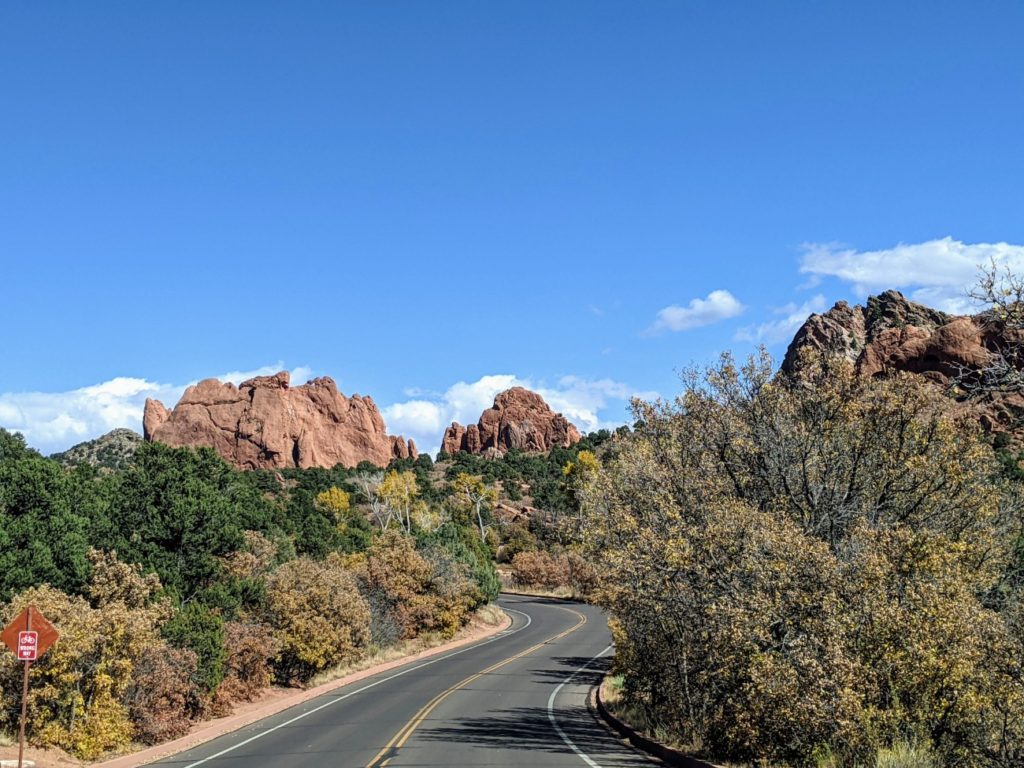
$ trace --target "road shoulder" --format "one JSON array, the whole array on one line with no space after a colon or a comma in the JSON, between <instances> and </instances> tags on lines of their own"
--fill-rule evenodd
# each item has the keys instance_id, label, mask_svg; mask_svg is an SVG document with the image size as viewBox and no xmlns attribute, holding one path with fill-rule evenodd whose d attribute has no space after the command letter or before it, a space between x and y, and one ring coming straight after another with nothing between
<instances>
[{"instance_id":1,"label":"road shoulder","mask_svg":"<svg viewBox=\"0 0 1024 768\"><path fill-rule=\"evenodd\" d=\"M588 708L613 731L629 742L632 746L649 756L655 758L663 764L677 768L722 768L714 764L700 760L653 740L614 715L607 707L602 698L602 692L604 685L603 681L593 687L588 698Z\"/></svg>"}]
</instances>

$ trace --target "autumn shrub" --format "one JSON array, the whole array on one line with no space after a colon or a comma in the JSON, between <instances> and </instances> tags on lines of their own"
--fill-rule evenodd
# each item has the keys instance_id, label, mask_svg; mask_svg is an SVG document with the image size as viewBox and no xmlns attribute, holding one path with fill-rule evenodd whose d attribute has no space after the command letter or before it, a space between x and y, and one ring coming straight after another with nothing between
<instances>
[{"instance_id":1,"label":"autumn shrub","mask_svg":"<svg viewBox=\"0 0 1024 768\"><path fill-rule=\"evenodd\" d=\"M243 547L222 558L225 570L229 576L240 579L262 578L278 563L280 548L279 544L258 531L243 531Z\"/></svg>"},{"instance_id":2,"label":"autumn shrub","mask_svg":"<svg viewBox=\"0 0 1024 768\"><path fill-rule=\"evenodd\" d=\"M586 597L598 586L598 571L594 564L588 559L579 553L571 550L566 556L568 575L568 582L577 596Z\"/></svg>"},{"instance_id":3,"label":"autumn shrub","mask_svg":"<svg viewBox=\"0 0 1024 768\"><path fill-rule=\"evenodd\" d=\"M224 625L226 658L225 663L225 675L214 696L214 712L227 715L235 703L252 701L271 684L273 677L272 664L279 650L279 645L270 626L247 621L230 621Z\"/></svg>"},{"instance_id":4,"label":"autumn shrub","mask_svg":"<svg viewBox=\"0 0 1024 768\"><path fill-rule=\"evenodd\" d=\"M283 564L267 577L268 620L273 629L279 649L276 659L276 673L285 682L306 682L318 671L360 657L370 642L370 609L359 591L355 576L343 566L337 557L332 555L323 562L302 558Z\"/></svg>"},{"instance_id":5,"label":"autumn shrub","mask_svg":"<svg viewBox=\"0 0 1024 768\"><path fill-rule=\"evenodd\" d=\"M617 438L601 470L573 479L590 559L598 565L594 598L610 611L626 704L643 711L646 721L698 752L725 760L784 766L816 765L826 758L836 765L892 764L902 744L914 743L918 764L1007 767L1020 763L1024 747L1024 645L1014 613L1014 591L992 600L997 585L1006 594L1013 547L1023 524L1014 495L998 481L998 467L974 420L930 385L907 376L864 380L842 363L809 361L798 379L775 374L769 359L752 359L742 370L726 357L719 366L684 377L685 392L673 402L635 403L635 433ZM522 560L523 579L543 579L549 564L539 557Z\"/></svg>"},{"instance_id":6,"label":"autumn shrub","mask_svg":"<svg viewBox=\"0 0 1024 768\"><path fill-rule=\"evenodd\" d=\"M447 637L453 636L465 623L470 610L480 602L480 591L470 576L470 570L467 564L456 559L449 550L442 546L436 544L425 549L422 555L431 568L429 588L436 601L431 629Z\"/></svg>"},{"instance_id":7,"label":"autumn shrub","mask_svg":"<svg viewBox=\"0 0 1024 768\"><path fill-rule=\"evenodd\" d=\"M433 567L416 549L412 538L392 529L381 533L367 552L365 564L366 578L369 588L379 590L390 604L394 619L400 628L402 638L411 638L434 626L437 612L440 606L436 595L431 593L431 584L434 573Z\"/></svg>"},{"instance_id":8,"label":"autumn shrub","mask_svg":"<svg viewBox=\"0 0 1024 768\"><path fill-rule=\"evenodd\" d=\"M119 600L103 601L95 608L82 597L70 596L48 586L31 588L18 595L6 606L2 617L5 623L27 605L33 604L51 621L61 634L60 640L33 665L33 682L28 703L28 728L30 740L38 746L57 746L81 758L90 759L127 746L137 734L128 704L137 666L149 649L161 644L157 627L167 614L166 605L157 603L133 608ZM16 727L20 697L20 665L6 654L0 663L4 688L3 727L11 731Z\"/></svg>"},{"instance_id":9,"label":"autumn shrub","mask_svg":"<svg viewBox=\"0 0 1024 768\"><path fill-rule=\"evenodd\" d=\"M523 587L535 586L551 589L568 586L570 582L570 567L568 558L564 555L556 554L542 550L519 552L512 558L513 580L516 585Z\"/></svg>"},{"instance_id":10,"label":"autumn shrub","mask_svg":"<svg viewBox=\"0 0 1024 768\"><path fill-rule=\"evenodd\" d=\"M202 693L194 681L198 659L193 651L172 647L164 641L146 648L135 665L127 697L129 715L135 726L135 739L144 744L155 744L186 735L199 709Z\"/></svg>"}]
</instances>

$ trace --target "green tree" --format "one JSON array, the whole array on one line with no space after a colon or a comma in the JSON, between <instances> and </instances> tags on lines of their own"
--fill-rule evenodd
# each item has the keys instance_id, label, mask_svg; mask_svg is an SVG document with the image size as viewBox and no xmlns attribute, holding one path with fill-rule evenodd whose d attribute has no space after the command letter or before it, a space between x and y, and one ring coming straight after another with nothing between
<instances>
[{"instance_id":1,"label":"green tree","mask_svg":"<svg viewBox=\"0 0 1024 768\"><path fill-rule=\"evenodd\" d=\"M226 581L221 558L243 547L243 530L268 530L272 516L266 501L250 482L209 449L172 448L158 443L145 443L138 448L133 466L117 477L109 515L96 532L96 541L106 547L114 547L127 561L139 563L158 573L164 586L186 601Z\"/></svg>"},{"instance_id":2,"label":"green tree","mask_svg":"<svg viewBox=\"0 0 1024 768\"><path fill-rule=\"evenodd\" d=\"M79 591L84 585L88 575L88 520L72 506L73 495L70 476L56 463L24 449L18 440L5 433L6 446L0 448L8 458L0 460L0 597L8 599L16 592L45 582L68 592Z\"/></svg>"},{"instance_id":3,"label":"green tree","mask_svg":"<svg viewBox=\"0 0 1024 768\"><path fill-rule=\"evenodd\" d=\"M26 458L41 458L40 454L36 451L28 447L22 434L16 432L12 433L0 426L0 462L9 461L13 461Z\"/></svg>"},{"instance_id":4,"label":"green tree","mask_svg":"<svg viewBox=\"0 0 1024 768\"><path fill-rule=\"evenodd\" d=\"M162 634L174 646L192 651L197 659L195 684L207 694L212 694L224 679L227 654L225 646L225 631L223 618L200 603L193 602L185 605L162 627Z\"/></svg>"}]
</instances>

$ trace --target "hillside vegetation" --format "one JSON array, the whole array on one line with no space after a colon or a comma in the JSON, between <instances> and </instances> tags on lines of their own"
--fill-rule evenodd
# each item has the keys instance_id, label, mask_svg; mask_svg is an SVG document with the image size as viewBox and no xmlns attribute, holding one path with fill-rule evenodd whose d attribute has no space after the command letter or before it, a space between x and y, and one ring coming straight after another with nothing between
<instances>
[{"instance_id":1,"label":"hillside vegetation","mask_svg":"<svg viewBox=\"0 0 1024 768\"><path fill-rule=\"evenodd\" d=\"M93 758L134 742L155 743L182 734L195 720L228 712L235 703L252 699L270 684L303 685L327 669L356 661L407 638L452 636L479 606L497 596L499 584L493 562L496 553L519 545L531 547L547 535L524 520L506 525L493 514L498 500L511 496L550 508L541 518L559 520L572 505L560 468L575 452L550 456L511 456L493 462L460 455L436 466L428 457L394 463L386 472L374 467L241 472L232 468L210 449L171 448L158 443L141 443L124 467L103 471L84 461L68 468L29 449L19 435L0 432L0 617L9 621L25 604L35 603L61 630L61 641L34 666L28 725L32 744L58 746L80 757ZM20 695L20 668L9 653L0 658L0 730L16 730Z\"/></svg>"},{"instance_id":2,"label":"hillside vegetation","mask_svg":"<svg viewBox=\"0 0 1024 768\"><path fill-rule=\"evenodd\" d=\"M673 401L635 404L636 429L607 445L605 464L584 467L576 484L589 558L599 565L594 599L610 611L624 699L648 727L700 754L737 763L779 766L1020 766L1024 760L1024 548L1020 488L996 458L976 418L930 383L906 373L887 378L857 377L845 359L807 358L798 378L776 374L767 355L738 366L728 355L715 367L686 374L682 393Z\"/></svg>"},{"instance_id":3,"label":"hillside vegetation","mask_svg":"<svg viewBox=\"0 0 1024 768\"><path fill-rule=\"evenodd\" d=\"M96 467L102 470L116 471L126 468L131 461L137 448L143 441L142 436L130 429L120 428L105 434L98 438L80 443L63 452L54 454L50 457L68 467L83 463Z\"/></svg>"}]
</instances>

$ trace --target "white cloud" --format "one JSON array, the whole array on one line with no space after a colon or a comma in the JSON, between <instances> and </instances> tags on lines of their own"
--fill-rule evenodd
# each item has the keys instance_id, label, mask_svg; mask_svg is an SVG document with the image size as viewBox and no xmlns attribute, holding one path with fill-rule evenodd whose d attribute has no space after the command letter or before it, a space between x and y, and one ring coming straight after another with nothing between
<instances>
[{"instance_id":1,"label":"white cloud","mask_svg":"<svg viewBox=\"0 0 1024 768\"><path fill-rule=\"evenodd\" d=\"M124 427L140 431L145 399L150 397L161 400L170 407L179 400L185 388L196 381L183 384L165 384L132 377L117 377L104 382L64 392L51 393L37 392L18 392L0 393L0 427L23 434L28 444L46 454L63 450L79 442L95 438L115 428ZM237 383L257 375L269 375L285 368L282 362L276 365L264 366L248 372L238 371L219 374L216 378ZM306 367L297 367L291 371L292 383L297 384L309 379L310 369Z\"/></svg>"},{"instance_id":2,"label":"white cloud","mask_svg":"<svg viewBox=\"0 0 1024 768\"><path fill-rule=\"evenodd\" d=\"M451 421L447 404L422 400L412 400L393 404L381 410L391 433L401 433L406 437L429 436L429 441L436 442ZM422 437L416 443L421 443Z\"/></svg>"},{"instance_id":3,"label":"white cloud","mask_svg":"<svg viewBox=\"0 0 1024 768\"><path fill-rule=\"evenodd\" d=\"M263 366L247 371L233 371L211 377L224 381L233 383L237 386L243 381L259 376L270 376L286 369L282 361L272 365ZM312 373L312 369L306 366L297 366L289 371L291 386L297 386L308 381Z\"/></svg>"},{"instance_id":4,"label":"white cloud","mask_svg":"<svg viewBox=\"0 0 1024 768\"><path fill-rule=\"evenodd\" d=\"M743 312L745 308L728 290L713 290L705 299L696 298L691 300L687 306L671 305L660 310L654 323L647 331L649 335L667 330L674 331L682 331L706 325L737 316Z\"/></svg>"},{"instance_id":5,"label":"white cloud","mask_svg":"<svg viewBox=\"0 0 1024 768\"><path fill-rule=\"evenodd\" d=\"M832 276L850 284L858 295L867 295L889 289L904 289L913 300L953 312L971 311L971 305L966 296L967 290L976 282L979 266L988 264L993 259L1019 273L1024 273L1024 246L1005 243L965 243L948 237L915 244L899 244L891 248L873 251L860 251L833 243L812 243L804 245L801 272L815 277Z\"/></svg>"},{"instance_id":6,"label":"white cloud","mask_svg":"<svg viewBox=\"0 0 1024 768\"><path fill-rule=\"evenodd\" d=\"M608 379L590 380L572 376L562 377L553 387L508 374L484 376L473 382L458 381L444 392L427 399L423 397L386 406L382 410L389 432L413 438L421 450L434 455L439 449L443 432L453 420L465 424L476 423L484 410L491 407L497 394L513 386L523 386L540 394L556 412L561 412L584 433L602 428L612 428L626 422L626 403L633 395L652 400L658 393L637 391L625 384Z\"/></svg>"},{"instance_id":7,"label":"white cloud","mask_svg":"<svg viewBox=\"0 0 1024 768\"><path fill-rule=\"evenodd\" d=\"M791 341L796 332L812 313L822 313L826 307L826 301L824 295L818 294L799 305L792 303L772 310L777 319L762 323L755 326L747 326L738 330L735 337L738 341L746 341L761 344L772 345Z\"/></svg>"}]
</instances>

